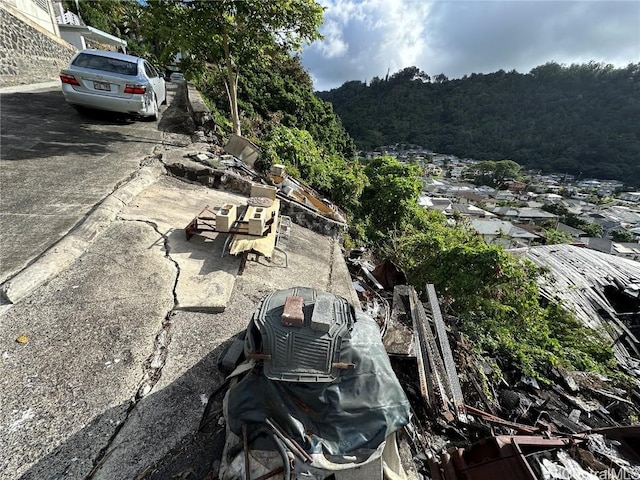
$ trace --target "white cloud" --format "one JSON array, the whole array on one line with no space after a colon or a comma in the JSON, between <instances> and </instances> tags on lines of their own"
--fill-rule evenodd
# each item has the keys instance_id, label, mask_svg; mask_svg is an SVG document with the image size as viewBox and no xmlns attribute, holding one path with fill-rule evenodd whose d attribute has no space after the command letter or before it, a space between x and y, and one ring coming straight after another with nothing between
<instances>
[{"instance_id":1,"label":"white cloud","mask_svg":"<svg viewBox=\"0 0 640 480\"><path fill-rule=\"evenodd\" d=\"M325 23L321 30L325 40L308 47L303 54L303 60L310 70L318 88L339 84L352 79L369 80L376 75L383 75L389 70L393 72L405 66L417 63L424 50L424 30L429 9L429 3L409 2L401 0L337 0L325 3Z\"/></svg>"},{"instance_id":2,"label":"white cloud","mask_svg":"<svg viewBox=\"0 0 640 480\"><path fill-rule=\"evenodd\" d=\"M317 46L323 57L329 59L344 56L348 50L348 46L345 42L342 33L342 29L340 25L333 20L331 20L325 23L323 30L324 41Z\"/></svg>"},{"instance_id":3,"label":"white cloud","mask_svg":"<svg viewBox=\"0 0 640 480\"><path fill-rule=\"evenodd\" d=\"M336 87L349 80L369 81L373 76L381 76L414 65L431 75L443 72L451 78L473 73L487 73L501 69L527 72L532 68L550 61L562 63L586 62L592 60L612 63L618 66L640 61L640 2L611 0L575 1L514 0L502 1L463 0L455 1L386 0L325 0L325 25L321 29L326 39L307 48L303 54L303 62L320 90Z\"/></svg>"}]
</instances>

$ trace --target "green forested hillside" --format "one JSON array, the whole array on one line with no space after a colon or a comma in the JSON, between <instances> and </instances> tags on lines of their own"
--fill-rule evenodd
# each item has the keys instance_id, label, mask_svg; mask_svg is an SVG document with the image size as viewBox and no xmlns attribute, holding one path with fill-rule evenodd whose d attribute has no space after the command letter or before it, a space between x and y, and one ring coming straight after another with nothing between
<instances>
[{"instance_id":1,"label":"green forested hillside","mask_svg":"<svg viewBox=\"0 0 640 480\"><path fill-rule=\"evenodd\" d=\"M346 128L361 149L401 142L422 145L435 151L480 159L512 159L527 167L549 172L564 172L587 177L610 178L640 184L640 64L632 64L622 69L592 62L588 64L566 66L550 63L535 68L528 74L500 71L489 74L474 74L453 81L440 74L432 79L415 67L409 67L385 79L374 78L369 85L358 81L347 82L338 89L319 93L320 97L333 103Z\"/></svg>"}]
</instances>

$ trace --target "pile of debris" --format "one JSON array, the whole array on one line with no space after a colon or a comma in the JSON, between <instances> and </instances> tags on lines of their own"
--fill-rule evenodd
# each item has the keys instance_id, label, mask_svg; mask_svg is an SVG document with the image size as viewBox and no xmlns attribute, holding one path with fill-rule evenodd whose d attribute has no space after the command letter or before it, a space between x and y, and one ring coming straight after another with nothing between
<instances>
[{"instance_id":1,"label":"pile of debris","mask_svg":"<svg viewBox=\"0 0 640 480\"><path fill-rule=\"evenodd\" d=\"M341 297L309 288L299 287L273 292L262 299L241 339L223 356L222 365L233 370L228 377L230 383L224 399L223 409L226 428L226 442L218 475L220 479L265 479L282 474L282 478L382 480L384 471L387 477L405 478L396 444L396 432L409 423L409 402L391 366L375 322Z\"/></svg>"},{"instance_id":2,"label":"pile of debris","mask_svg":"<svg viewBox=\"0 0 640 480\"><path fill-rule=\"evenodd\" d=\"M495 359L477 357L468 339L457 331L455 317L443 318L433 284L425 287L425 303L421 302L414 288L406 285L406 279L400 270L388 260L377 265L363 258L363 251L355 250L347 258L355 287L365 310L376 316L383 333L383 342L402 386L411 402L413 412L411 424L404 428L413 451L416 470L425 477L437 479L488 478L490 474L500 478L593 478L588 476L554 476L553 471L598 472L604 471L576 459L576 455L598 455L593 446L616 443L616 435L626 438L628 448L617 456L609 455L609 463L600 458L598 466L606 465L607 472L634 472L640 457L640 429L636 427L620 428L640 419L640 389L635 385L626 390L613 387L609 379L595 373L555 371L556 385L540 385L535 379L524 377L503 365L498 369ZM617 462L610 459L633 455L628 452L635 452L634 459ZM500 383L492 384L487 381L499 372ZM596 440L596 432L604 436L604 440ZM508 463L516 461L519 471ZM625 464L634 468L620 470ZM636 478L611 476L606 478Z\"/></svg>"},{"instance_id":3,"label":"pile of debris","mask_svg":"<svg viewBox=\"0 0 640 480\"><path fill-rule=\"evenodd\" d=\"M640 426L632 426L640 417L640 392L636 378L630 381L626 389L616 388L611 380L599 374L558 369L551 373L553 384L542 384L493 358L479 356L468 338L459 331L457 319L442 312L434 285L426 285L422 296L407 283L405 274L389 260L376 265L359 250L351 252L347 261L363 311L338 296L302 287L275 292L263 297L246 330L232 343L219 364L229 374L226 385L213 395L224 393L223 407L212 414L210 408L221 403L209 401L204 423L216 418L224 445L212 478L229 479L401 479L468 480L481 479L640 479Z\"/></svg>"}]
</instances>

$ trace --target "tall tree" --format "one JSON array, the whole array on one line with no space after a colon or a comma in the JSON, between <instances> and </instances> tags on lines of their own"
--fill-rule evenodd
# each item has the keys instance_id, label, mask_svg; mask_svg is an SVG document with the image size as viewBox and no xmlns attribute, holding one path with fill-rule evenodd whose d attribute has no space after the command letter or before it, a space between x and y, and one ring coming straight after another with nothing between
<instances>
[{"instance_id":1,"label":"tall tree","mask_svg":"<svg viewBox=\"0 0 640 480\"><path fill-rule=\"evenodd\" d=\"M373 229L370 233L369 238L384 237L394 230L401 230L413 220L419 207L418 200L422 188L421 171L418 165L401 163L393 157L383 156L372 160L366 165L364 170L369 180L369 184L365 187L361 197L361 201L363 216L369 216L369 223Z\"/></svg>"},{"instance_id":2,"label":"tall tree","mask_svg":"<svg viewBox=\"0 0 640 480\"><path fill-rule=\"evenodd\" d=\"M255 62L272 62L285 52L299 51L303 44L321 38L318 29L322 22L323 8L313 0L222 0L210 1L162 0L148 3L152 29L159 34L164 46L164 55L167 59L181 51L187 56L183 62L185 70L197 75L210 68L223 70L234 134L241 134L240 116L238 105L238 80L242 70Z\"/></svg>"}]
</instances>

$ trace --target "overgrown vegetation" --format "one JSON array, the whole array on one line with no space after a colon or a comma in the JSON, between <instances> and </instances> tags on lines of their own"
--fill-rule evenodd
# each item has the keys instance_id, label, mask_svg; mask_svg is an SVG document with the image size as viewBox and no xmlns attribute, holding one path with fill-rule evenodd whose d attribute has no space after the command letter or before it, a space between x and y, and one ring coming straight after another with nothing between
<instances>
[{"instance_id":1,"label":"overgrown vegetation","mask_svg":"<svg viewBox=\"0 0 640 480\"><path fill-rule=\"evenodd\" d=\"M321 100L314 94L312 81L297 57L275 51L270 54L278 57L277 61L271 61L268 67L263 64L255 64L239 79L238 98L243 115L241 121L246 136L261 145L263 152L258 166L266 171L272 163L281 163L287 166L288 173L297 178L303 179L311 186L351 213L359 209L359 198L366 182L362 167L355 159L355 145L329 103ZM220 81L212 74L199 80L200 89L215 107L218 112L228 110L225 92Z\"/></svg>"},{"instance_id":2,"label":"overgrown vegetation","mask_svg":"<svg viewBox=\"0 0 640 480\"><path fill-rule=\"evenodd\" d=\"M415 67L409 67L385 79L374 77L369 84L353 80L329 92L320 92L321 98L331 102L350 133L362 149L402 142L421 145L438 152L484 160L509 158L528 168L551 172L566 172L577 176L618 179L630 184L640 185L640 131L629 119L640 118L640 64L631 64L623 68L592 62L565 66L552 62L532 69L528 74L500 71L488 74L474 74L452 81L441 75L431 78Z\"/></svg>"},{"instance_id":3,"label":"overgrown vegetation","mask_svg":"<svg viewBox=\"0 0 640 480\"><path fill-rule=\"evenodd\" d=\"M537 282L543 272L528 261L511 255L498 246L486 246L483 240L462 222L453 224L442 214L417 208L417 172L411 173L411 166L398 164L395 159L382 157L364 169L375 181L375 190L381 198L389 191L393 192L393 211L385 211L383 205L374 211L385 215L386 221L375 224L367 217L368 235L374 234L380 252L396 261L406 271L410 283L422 290L427 283L432 283L443 297L446 308L460 317L462 330L474 340L478 349L500 359L503 367L515 368L526 374L543 380L552 367L561 366L572 369L604 371L614 366L612 351L598 333L581 325L573 314L556 303L542 303ZM371 201L380 204L383 200L378 198Z\"/></svg>"}]
</instances>

